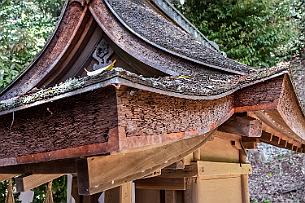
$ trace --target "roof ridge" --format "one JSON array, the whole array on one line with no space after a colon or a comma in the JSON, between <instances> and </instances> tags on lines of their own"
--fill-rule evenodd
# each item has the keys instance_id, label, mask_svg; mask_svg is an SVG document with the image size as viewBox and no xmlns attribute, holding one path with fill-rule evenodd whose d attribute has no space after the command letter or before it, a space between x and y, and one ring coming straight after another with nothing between
<instances>
[{"instance_id":1,"label":"roof ridge","mask_svg":"<svg viewBox=\"0 0 305 203\"><path fill-rule=\"evenodd\" d=\"M203 43L207 44L208 46L218 52L220 52L219 47L215 42L211 41L196 28L186 17L169 2L166 0L152 0L153 3L160 9L172 20L176 23L183 29L190 34L196 39Z\"/></svg>"}]
</instances>

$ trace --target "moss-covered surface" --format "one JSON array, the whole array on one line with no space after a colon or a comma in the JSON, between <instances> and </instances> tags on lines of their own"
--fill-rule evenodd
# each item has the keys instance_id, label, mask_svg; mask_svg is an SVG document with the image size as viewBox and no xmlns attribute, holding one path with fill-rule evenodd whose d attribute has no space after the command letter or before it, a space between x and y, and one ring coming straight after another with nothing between
<instances>
[{"instance_id":1,"label":"moss-covered surface","mask_svg":"<svg viewBox=\"0 0 305 203\"><path fill-rule=\"evenodd\" d=\"M221 74L200 74L185 76L170 76L154 78L147 78L127 71L121 68L114 68L113 70L107 71L97 75L78 78L69 79L52 87L44 89L40 89L35 91L33 90L27 94L17 97L2 101L0 101L0 112L13 109L18 107L27 105L35 102L53 98L53 97L77 90L85 87L111 79L115 77L125 79L132 83L139 84L157 89L160 89L168 92L172 92L190 96L202 96L202 99L206 99L205 97L215 96L219 95L223 96L255 83L266 80L272 77L286 73L286 65L282 65L274 68L264 70L260 70L254 73L249 74L245 76Z\"/></svg>"}]
</instances>

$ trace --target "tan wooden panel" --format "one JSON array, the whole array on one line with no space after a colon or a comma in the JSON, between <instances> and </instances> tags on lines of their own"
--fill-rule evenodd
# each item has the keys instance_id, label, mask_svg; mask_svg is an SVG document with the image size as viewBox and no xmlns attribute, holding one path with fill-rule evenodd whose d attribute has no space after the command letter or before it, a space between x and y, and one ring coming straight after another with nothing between
<instances>
[{"instance_id":1,"label":"tan wooden panel","mask_svg":"<svg viewBox=\"0 0 305 203\"><path fill-rule=\"evenodd\" d=\"M244 174L250 174L251 172L251 165L249 164L232 163L216 162L203 161L199 161L197 162L198 168L198 178L202 179L207 178L207 179L216 178L220 178L223 176L234 176Z\"/></svg>"},{"instance_id":2,"label":"tan wooden panel","mask_svg":"<svg viewBox=\"0 0 305 203\"><path fill-rule=\"evenodd\" d=\"M200 180L197 181L198 198L198 202L195 203L242 203L242 193L241 180L240 176L237 177L228 178L222 179Z\"/></svg>"},{"instance_id":3,"label":"tan wooden panel","mask_svg":"<svg viewBox=\"0 0 305 203\"><path fill-rule=\"evenodd\" d=\"M207 142L205 145L200 148L201 153L200 154L200 160L209 161L213 161L232 162L239 162L239 151L236 147L231 144L231 140L226 137L225 139L222 139L218 137L213 137L215 138L211 141ZM236 139L232 137L232 141Z\"/></svg>"}]
</instances>

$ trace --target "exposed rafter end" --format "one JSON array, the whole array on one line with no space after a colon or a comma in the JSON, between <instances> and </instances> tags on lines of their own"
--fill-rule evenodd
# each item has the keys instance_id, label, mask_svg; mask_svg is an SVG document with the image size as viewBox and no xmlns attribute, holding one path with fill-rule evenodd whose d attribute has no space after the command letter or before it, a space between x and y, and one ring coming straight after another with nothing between
<instances>
[{"instance_id":1,"label":"exposed rafter end","mask_svg":"<svg viewBox=\"0 0 305 203\"><path fill-rule=\"evenodd\" d=\"M237 116L232 117L232 118L221 126L219 128L220 131L228 133L235 134L245 137L260 137L262 134L262 122L256 119L250 117L237 115Z\"/></svg>"},{"instance_id":2,"label":"exposed rafter end","mask_svg":"<svg viewBox=\"0 0 305 203\"><path fill-rule=\"evenodd\" d=\"M282 138L270 133L263 131L262 136L258 139L262 142L264 142L278 147L288 149L294 151L300 151L303 145L296 141L292 139L286 138Z\"/></svg>"}]
</instances>

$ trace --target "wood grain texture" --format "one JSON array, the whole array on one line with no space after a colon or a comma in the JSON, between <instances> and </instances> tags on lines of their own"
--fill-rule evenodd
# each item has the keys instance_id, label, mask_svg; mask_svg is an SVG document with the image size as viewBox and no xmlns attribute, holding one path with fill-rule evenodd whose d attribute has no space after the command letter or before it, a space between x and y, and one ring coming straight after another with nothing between
<instances>
[{"instance_id":1,"label":"wood grain texture","mask_svg":"<svg viewBox=\"0 0 305 203\"><path fill-rule=\"evenodd\" d=\"M15 179L17 192L23 192L28 191L40 186L56 179L64 175L65 174L33 174L35 175L24 176L18 177Z\"/></svg>"},{"instance_id":2,"label":"wood grain texture","mask_svg":"<svg viewBox=\"0 0 305 203\"><path fill-rule=\"evenodd\" d=\"M136 187L138 189L142 189L161 190L186 190L187 185L186 180L186 178L171 178L157 177L153 177L155 178L141 179L135 181Z\"/></svg>"},{"instance_id":3,"label":"wood grain texture","mask_svg":"<svg viewBox=\"0 0 305 203\"><path fill-rule=\"evenodd\" d=\"M79 193L85 195L92 194L116 187L126 182L141 178L152 173L158 169L163 168L181 159L201 146L208 140L209 136L205 135L201 135L196 137L179 141L174 143L153 148L143 149L140 153L136 151L134 152L120 153L107 156L93 157L81 160L78 163L78 175Z\"/></svg>"},{"instance_id":4,"label":"wood grain texture","mask_svg":"<svg viewBox=\"0 0 305 203\"><path fill-rule=\"evenodd\" d=\"M262 110L275 109L277 105L278 101L281 96L282 91L283 87L282 86L284 77L283 76L279 76L279 77L263 82L257 84L243 89L235 93L235 112L240 112L253 111Z\"/></svg>"},{"instance_id":5,"label":"wood grain texture","mask_svg":"<svg viewBox=\"0 0 305 203\"><path fill-rule=\"evenodd\" d=\"M203 179L217 179L223 177L229 177L233 176L249 174L252 172L251 165L249 164L234 163L216 162L203 161L199 161L197 162L198 170L198 178Z\"/></svg>"},{"instance_id":6,"label":"wood grain texture","mask_svg":"<svg viewBox=\"0 0 305 203\"><path fill-rule=\"evenodd\" d=\"M102 143L107 142L109 130L117 126L117 116L115 91L109 89L105 89L94 92L86 93L82 95L68 98L51 103L39 106L33 110L32 108L15 113L13 122L12 115L8 115L1 118L0 129L0 159L22 156L39 153L79 147L92 144Z\"/></svg>"},{"instance_id":7,"label":"wood grain texture","mask_svg":"<svg viewBox=\"0 0 305 203\"><path fill-rule=\"evenodd\" d=\"M221 126L220 125L219 130L225 132L235 134L242 136L249 137L260 137L262 133L262 122L259 120L245 116L236 115L238 116L234 116Z\"/></svg>"},{"instance_id":8,"label":"wood grain texture","mask_svg":"<svg viewBox=\"0 0 305 203\"><path fill-rule=\"evenodd\" d=\"M150 92L146 92L141 90L130 89L126 91L118 91L118 96L119 126L125 128L126 137L140 136L142 135L149 136L153 136L172 133L194 131L200 134L206 133L214 129L223 123L232 115L233 109L233 98L229 96L218 100L208 101L198 101L176 98Z\"/></svg>"},{"instance_id":9,"label":"wood grain texture","mask_svg":"<svg viewBox=\"0 0 305 203\"><path fill-rule=\"evenodd\" d=\"M19 175L20 174L0 174L0 182L13 178Z\"/></svg>"}]
</instances>

